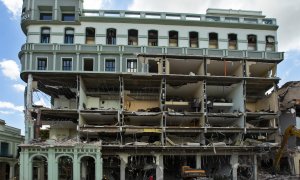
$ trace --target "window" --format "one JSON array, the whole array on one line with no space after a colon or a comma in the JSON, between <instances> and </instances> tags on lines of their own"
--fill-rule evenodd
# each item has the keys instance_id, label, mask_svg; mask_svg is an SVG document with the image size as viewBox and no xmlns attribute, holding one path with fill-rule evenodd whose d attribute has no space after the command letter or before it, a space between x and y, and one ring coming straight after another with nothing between
<instances>
[{"instance_id":1,"label":"window","mask_svg":"<svg viewBox=\"0 0 300 180\"><path fill-rule=\"evenodd\" d=\"M52 13L40 13L40 20L52 20Z\"/></svg>"},{"instance_id":2,"label":"window","mask_svg":"<svg viewBox=\"0 0 300 180\"><path fill-rule=\"evenodd\" d=\"M73 44L74 42L74 29L72 28L66 28L65 31L65 36L64 43L67 44Z\"/></svg>"},{"instance_id":3,"label":"window","mask_svg":"<svg viewBox=\"0 0 300 180\"><path fill-rule=\"evenodd\" d=\"M189 35L189 39L190 47L195 48L199 47L198 36L198 32L190 32Z\"/></svg>"},{"instance_id":4,"label":"window","mask_svg":"<svg viewBox=\"0 0 300 180\"><path fill-rule=\"evenodd\" d=\"M9 144L5 142L1 142L0 147L1 145L1 150L0 148L1 152L0 150L1 156L3 156L7 157L9 152Z\"/></svg>"},{"instance_id":5,"label":"window","mask_svg":"<svg viewBox=\"0 0 300 180\"><path fill-rule=\"evenodd\" d=\"M232 50L236 50L237 48L237 35L235 34L228 34L228 49Z\"/></svg>"},{"instance_id":6,"label":"window","mask_svg":"<svg viewBox=\"0 0 300 180\"><path fill-rule=\"evenodd\" d=\"M62 21L75 21L75 14L71 13L66 13L62 14Z\"/></svg>"},{"instance_id":7,"label":"window","mask_svg":"<svg viewBox=\"0 0 300 180\"><path fill-rule=\"evenodd\" d=\"M93 71L93 59L84 59L84 71Z\"/></svg>"},{"instance_id":8,"label":"window","mask_svg":"<svg viewBox=\"0 0 300 180\"><path fill-rule=\"evenodd\" d=\"M107 29L107 44L112 45L116 45L116 29L110 28L111 29Z\"/></svg>"},{"instance_id":9,"label":"window","mask_svg":"<svg viewBox=\"0 0 300 180\"><path fill-rule=\"evenodd\" d=\"M256 35L249 35L247 36L248 44L248 50L257 50L257 40Z\"/></svg>"},{"instance_id":10,"label":"window","mask_svg":"<svg viewBox=\"0 0 300 180\"><path fill-rule=\"evenodd\" d=\"M137 60L135 59L128 59L127 62L127 72L137 72Z\"/></svg>"},{"instance_id":11,"label":"window","mask_svg":"<svg viewBox=\"0 0 300 180\"><path fill-rule=\"evenodd\" d=\"M95 28L88 27L87 29L86 27L86 44L95 44Z\"/></svg>"},{"instance_id":12,"label":"window","mask_svg":"<svg viewBox=\"0 0 300 180\"><path fill-rule=\"evenodd\" d=\"M105 71L107 71L114 72L115 70L115 60L113 59L107 59L105 62Z\"/></svg>"},{"instance_id":13,"label":"window","mask_svg":"<svg viewBox=\"0 0 300 180\"><path fill-rule=\"evenodd\" d=\"M216 33L209 33L209 48L216 49L218 48L218 34Z\"/></svg>"},{"instance_id":14,"label":"window","mask_svg":"<svg viewBox=\"0 0 300 180\"><path fill-rule=\"evenodd\" d=\"M131 30L128 30L128 45L136 45L134 46L138 45L138 30L133 29L129 29Z\"/></svg>"},{"instance_id":15,"label":"window","mask_svg":"<svg viewBox=\"0 0 300 180\"><path fill-rule=\"evenodd\" d=\"M266 36L266 51L275 51L275 40L274 36Z\"/></svg>"},{"instance_id":16,"label":"window","mask_svg":"<svg viewBox=\"0 0 300 180\"><path fill-rule=\"evenodd\" d=\"M37 61L37 70L47 70L47 58L38 58Z\"/></svg>"},{"instance_id":17,"label":"window","mask_svg":"<svg viewBox=\"0 0 300 180\"><path fill-rule=\"evenodd\" d=\"M41 31L41 43L50 43L50 28L42 28Z\"/></svg>"},{"instance_id":18,"label":"window","mask_svg":"<svg viewBox=\"0 0 300 180\"><path fill-rule=\"evenodd\" d=\"M148 46L158 46L158 31L156 30L149 30L148 33Z\"/></svg>"},{"instance_id":19,"label":"window","mask_svg":"<svg viewBox=\"0 0 300 180\"><path fill-rule=\"evenodd\" d=\"M178 32L176 31L169 31L169 46L172 47L178 47Z\"/></svg>"},{"instance_id":20,"label":"window","mask_svg":"<svg viewBox=\"0 0 300 180\"><path fill-rule=\"evenodd\" d=\"M67 71L71 71L72 69L72 59L70 58L63 58L62 61L62 70Z\"/></svg>"}]
</instances>

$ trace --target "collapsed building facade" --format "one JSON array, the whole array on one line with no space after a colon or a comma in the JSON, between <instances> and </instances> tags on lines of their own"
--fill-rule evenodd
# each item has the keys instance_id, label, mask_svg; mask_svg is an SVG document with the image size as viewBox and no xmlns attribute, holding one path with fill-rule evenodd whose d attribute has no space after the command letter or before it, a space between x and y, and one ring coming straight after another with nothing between
<instances>
[{"instance_id":1,"label":"collapsed building facade","mask_svg":"<svg viewBox=\"0 0 300 180\"><path fill-rule=\"evenodd\" d=\"M289 126L293 125L300 133L300 81L291 81L286 83L278 90L279 102L280 111L281 111L279 124L281 133L279 134L284 135L285 131ZM288 138L288 143L285 145L287 146L282 159L281 160L281 171L295 175L299 176L300 172L300 157L299 148L300 144L299 137L294 134L290 134Z\"/></svg>"},{"instance_id":2,"label":"collapsed building facade","mask_svg":"<svg viewBox=\"0 0 300 180\"><path fill-rule=\"evenodd\" d=\"M208 177L223 179L257 179L257 165L261 163L261 156L274 148L278 126L278 113L277 84L279 79L276 75L277 66L283 59L283 53L277 51L277 26L275 18L267 18L258 11L208 9L206 14L194 14L101 10L83 10L81 0L24 0L21 26L27 38L19 54L22 67L21 78L27 83L25 120L26 130L25 142L21 147L21 179L102 179L141 179L152 176L156 179L181 179L180 171L182 166L205 170ZM51 97L51 108L34 105L32 98L36 92L43 92ZM274 93L266 96L266 91L272 88Z\"/></svg>"}]
</instances>

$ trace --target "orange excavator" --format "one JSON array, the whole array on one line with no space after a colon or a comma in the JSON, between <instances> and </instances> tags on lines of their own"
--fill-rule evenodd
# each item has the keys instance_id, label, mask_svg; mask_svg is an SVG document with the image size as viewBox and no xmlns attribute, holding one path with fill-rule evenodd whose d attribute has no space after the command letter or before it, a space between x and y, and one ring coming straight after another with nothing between
<instances>
[{"instance_id":1,"label":"orange excavator","mask_svg":"<svg viewBox=\"0 0 300 180\"><path fill-rule=\"evenodd\" d=\"M285 131L284 134L283 139L281 143L281 147L280 148L276 154L274 163L274 167L277 172L278 172L279 168L279 166L280 160L282 156L286 145L287 145L289 137L293 136L297 136L296 137L300 138L300 130L295 127L294 125L290 125Z\"/></svg>"}]
</instances>

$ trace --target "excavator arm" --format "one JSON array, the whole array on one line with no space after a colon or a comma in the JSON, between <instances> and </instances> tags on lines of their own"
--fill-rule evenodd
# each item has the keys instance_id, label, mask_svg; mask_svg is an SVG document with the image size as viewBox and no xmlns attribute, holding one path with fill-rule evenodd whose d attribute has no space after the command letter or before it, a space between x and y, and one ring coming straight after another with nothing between
<instances>
[{"instance_id":1,"label":"excavator arm","mask_svg":"<svg viewBox=\"0 0 300 180\"><path fill-rule=\"evenodd\" d=\"M289 137L294 136L298 137L299 139L300 137L300 130L295 127L294 125L290 125L285 131L282 142L281 141L281 146L277 153L276 153L274 165L276 171L280 170L279 169L279 166L280 160L283 154L285 148L288 142Z\"/></svg>"}]
</instances>

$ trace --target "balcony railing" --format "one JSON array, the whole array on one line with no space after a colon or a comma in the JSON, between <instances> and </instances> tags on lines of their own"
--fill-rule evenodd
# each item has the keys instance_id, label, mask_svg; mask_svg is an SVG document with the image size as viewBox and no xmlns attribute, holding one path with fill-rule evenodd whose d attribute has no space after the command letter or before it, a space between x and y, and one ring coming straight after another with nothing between
<instances>
[{"instance_id":1,"label":"balcony railing","mask_svg":"<svg viewBox=\"0 0 300 180\"><path fill-rule=\"evenodd\" d=\"M109 54L113 53L132 54L140 54L163 55L202 56L209 57L238 58L253 59L276 60L282 60L284 57L282 52L275 52L257 51L239 50L217 49L198 48L180 47L170 47L148 46L139 46L117 45L88 45L74 44L70 45L66 44L31 44L27 43L22 46L21 50L24 51L42 52L51 51L59 53L67 52L84 53L96 53Z\"/></svg>"}]
</instances>

